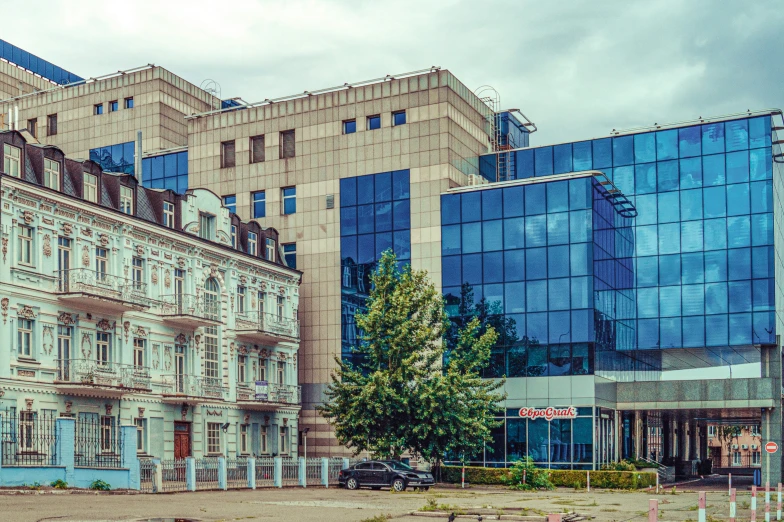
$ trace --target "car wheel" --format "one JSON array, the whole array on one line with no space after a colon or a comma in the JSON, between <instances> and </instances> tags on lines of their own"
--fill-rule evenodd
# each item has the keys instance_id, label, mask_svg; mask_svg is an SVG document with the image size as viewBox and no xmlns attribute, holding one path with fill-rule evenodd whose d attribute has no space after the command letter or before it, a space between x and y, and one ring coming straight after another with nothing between
<instances>
[{"instance_id":1,"label":"car wheel","mask_svg":"<svg viewBox=\"0 0 784 522\"><path fill-rule=\"evenodd\" d=\"M397 492L401 492L405 490L406 489L406 485L405 481L401 478L397 478L393 481L392 486L392 488Z\"/></svg>"},{"instance_id":2,"label":"car wheel","mask_svg":"<svg viewBox=\"0 0 784 522\"><path fill-rule=\"evenodd\" d=\"M359 488L359 484L358 482L355 478L351 477L346 482L346 488L349 490L355 490Z\"/></svg>"}]
</instances>

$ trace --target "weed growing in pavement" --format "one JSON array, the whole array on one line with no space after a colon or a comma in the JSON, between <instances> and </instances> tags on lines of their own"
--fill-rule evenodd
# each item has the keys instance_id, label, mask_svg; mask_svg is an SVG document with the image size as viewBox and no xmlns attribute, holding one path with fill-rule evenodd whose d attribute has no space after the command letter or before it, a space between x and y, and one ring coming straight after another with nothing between
<instances>
[{"instance_id":1,"label":"weed growing in pavement","mask_svg":"<svg viewBox=\"0 0 784 522\"><path fill-rule=\"evenodd\" d=\"M362 520L361 522L385 522L392 519L392 518L391 514L380 514L373 517L367 518Z\"/></svg>"}]
</instances>

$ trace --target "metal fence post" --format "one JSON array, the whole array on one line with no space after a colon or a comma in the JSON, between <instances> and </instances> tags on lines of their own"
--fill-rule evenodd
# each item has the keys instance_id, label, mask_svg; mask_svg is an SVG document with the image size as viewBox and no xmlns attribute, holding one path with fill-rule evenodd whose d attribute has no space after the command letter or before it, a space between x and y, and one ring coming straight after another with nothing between
<instances>
[{"instance_id":1,"label":"metal fence post","mask_svg":"<svg viewBox=\"0 0 784 522\"><path fill-rule=\"evenodd\" d=\"M247 459L247 468L248 488L255 490L256 488L256 476L255 472L256 466L256 459L252 457Z\"/></svg>"},{"instance_id":2,"label":"metal fence post","mask_svg":"<svg viewBox=\"0 0 784 522\"><path fill-rule=\"evenodd\" d=\"M153 493L159 493L163 492L162 483L162 467L160 459L156 458L157 459L153 459Z\"/></svg>"},{"instance_id":3,"label":"metal fence post","mask_svg":"<svg viewBox=\"0 0 784 522\"><path fill-rule=\"evenodd\" d=\"M129 475L128 488L135 490L141 490L140 464L136 447L137 425L124 425L120 427L121 432L120 435L122 439L122 463L123 467L128 468Z\"/></svg>"},{"instance_id":4,"label":"metal fence post","mask_svg":"<svg viewBox=\"0 0 784 522\"><path fill-rule=\"evenodd\" d=\"M730 492L730 509L729 522L735 522L736 512L736 489L731 487Z\"/></svg>"},{"instance_id":5,"label":"metal fence post","mask_svg":"<svg viewBox=\"0 0 784 522\"><path fill-rule=\"evenodd\" d=\"M274 457L273 480L274 487L282 488L282 469L283 465L281 457Z\"/></svg>"},{"instance_id":6,"label":"metal fence post","mask_svg":"<svg viewBox=\"0 0 784 522\"><path fill-rule=\"evenodd\" d=\"M186 457L185 461L186 465L186 491L196 491L196 472L195 459L192 457Z\"/></svg>"},{"instance_id":7,"label":"metal fence post","mask_svg":"<svg viewBox=\"0 0 784 522\"><path fill-rule=\"evenodd\" d=\"M218 488L223 490L227 490L227 466L226 457L222 456L218 458Z\"/></svg>"},{"instance_id":8,"label":"metal fence post","mask_svg":"<svg viewBox=\"0 0 784 522\"><path fill-rule=\"evenodd\" d=\"M706 492L700 491L698 494L698 522L706 522Z\"/></svg>"},{"instance_id":9,"label":"metal fence post","mask_svg":"<svg viewBox=\"0 0 784 522\"><path fill-rule=\"evenodd\" d=\"M307 459L299 457L298 462L299 485L303 487L307 487Z\"/></svg>"},{"instance_id":10,"label":"metal fence post","mask_svg":"<svg viewBox=\"0 0 784 522\"><path fill-rule=\"evenodd\" d=\"M321 457L321 469L322 483L325 488L329 488L329 458L325 457Z\"/></svg>"},{"instance_id":11,"label":"metal fence post","mask_svg":"<svg viewBox=\"0 0 784 522\"><path fill-rule=\"evenodd\" d=\"M781 522L782 518L782 483L778 483L777 490L777 501L776 520Z\"/></svg>"},{"instance_id":12,"label":"metal fence post","mask_svg":"<svg viewBox=\"0 0 784 522\"><path fill-rule=\"evenodd\" d=\"M75 463L75 418L60 417L56 421L56 444L57 465L65 467L65 481L71 484L76 484L74 467Z\"/></svg>"}]
</instances>

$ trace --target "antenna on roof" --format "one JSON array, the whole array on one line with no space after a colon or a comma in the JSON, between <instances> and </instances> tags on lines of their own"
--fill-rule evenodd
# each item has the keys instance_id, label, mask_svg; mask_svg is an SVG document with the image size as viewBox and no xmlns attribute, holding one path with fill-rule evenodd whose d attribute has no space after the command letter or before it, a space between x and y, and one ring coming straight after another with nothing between
<instances>
[{"instance_id":1,"label":"antenna on roof","mask_svg":"<svg viewBox=\"0 0 784 522\"><path fill-rule=\"evenodd\" d=\"M206 79L200 84L200 88L206 92L211 94L219 100L221 99L221 87L219 83L214 80L210 79Z\"/></svg>"}]
</instances>

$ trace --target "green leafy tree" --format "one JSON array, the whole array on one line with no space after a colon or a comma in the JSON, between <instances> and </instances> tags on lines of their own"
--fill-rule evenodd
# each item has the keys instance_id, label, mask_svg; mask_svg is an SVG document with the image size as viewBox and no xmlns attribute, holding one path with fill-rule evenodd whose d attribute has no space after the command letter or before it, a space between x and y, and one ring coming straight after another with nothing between
<instances>
[{"instance_id":1,"label":"green leafy tree","mask_svg":"<svg viewBox=\"0 0 784 522\"><path fill-rule=\"evenodd\" d=\"M354 351L363 359L362 367L355 367L336 358L338 367L326 392L327 401L317 409L334 428L339 441L357 453L365 450L384 458L397 457L408 451L436 461L447 453L466 455L477 452L490 438L490 431L496 424L493 415L504 396L497 391L504 381L484 381L480 372L486 366L497 335L493 328L483 328L475 318L457 332L451 355L447 363L443 364L444 346L443 339L449 328L443 297L429 280L426 271L412 270L408 264L399 270L394 252L384 252L371 278L371 288L364 312L355 316L361 341Z\"/></svg>"}]
</instances>

